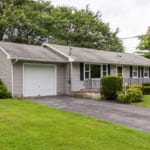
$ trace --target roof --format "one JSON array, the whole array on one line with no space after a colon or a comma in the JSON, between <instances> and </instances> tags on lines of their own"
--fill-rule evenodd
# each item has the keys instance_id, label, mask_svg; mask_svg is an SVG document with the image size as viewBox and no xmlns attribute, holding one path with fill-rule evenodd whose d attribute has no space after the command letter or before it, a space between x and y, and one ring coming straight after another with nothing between
<instances>
[{"instance_id":1,"label":"roof","mask_svg":"<svg viewBox=\"0 0 150 150\"><path fill-rule=\"evenodd\" d=\"M39 46L23 44L14 43L6 42L0 42L0 49L8 55L6 56L10 59L27 60L36 61L53 62L67 62L67 59L55 53L47 48L42 47L44 46Z\"/></svg>"},{"instance_id":2,"label":"roof","mask_svg":"<svg viewBox=\"0 0 150 150\"><path fill-rule=\"evenodd\" d=\"M103 63L116 64L133 65L150 66L150 59L144 58L144 57L129 53L114 52L110 51L97 50L93 49L83 48L75 47L71 47L71 52L68 51L70 51L68 46L57 45L53 44L46 44L51 48L56 49L68 55L69 55L70 52L72 58L73 58L75 62L81 62L98 63Z\"/></svg>"},{"instance_id":3,"label":"roof","mask_svg":"<svg viewBox=\"0 0 150 150\"><path fill-rule=\"evenodd\" d=\"M143 57L133 54L128 53L114 52L99 50L85 48L73 47L69 48L69 46L58 45L45 43L44 42L43 46L39 46L23 44L14 43L6 42L0 42L0 50L1 50L8 56L6 57L10 59L27 60L34 61L53 62L65 62L72 61L76 62L95 63L102 63L107 64L105 63L114 64L132 65L149 66L150 66L150 59L147 59Z\"/></svg>"}]
</instances>

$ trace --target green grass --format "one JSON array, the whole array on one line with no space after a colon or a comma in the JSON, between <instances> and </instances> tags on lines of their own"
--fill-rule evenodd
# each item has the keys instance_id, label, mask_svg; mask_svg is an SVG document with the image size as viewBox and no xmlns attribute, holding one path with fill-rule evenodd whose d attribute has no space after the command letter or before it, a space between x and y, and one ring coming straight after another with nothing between
<instances>
[{"instance_id":1,"label":"green grass","mask_svg":"<svg viewBox=\"0 0 150 150\"><path fill-rule=\"evenodd\" d=\"M145 107L150 108L150 95L144 95L143 101L138 103L133 103L133 105Z\"/></svg>"},{"instance_id":2,"label":"green grass","mask_svg":"<svg viewBox=\"0 0 150 150\"><path fill-rule=\"evenodd\" d=\"M22 100L1 100L0 103L0 150L150 150L150 134L138 131L117 125L94 119L86 116L68 112L63 111L55 109L31 102L26 101Z\"/></svg>"}]
</instances>

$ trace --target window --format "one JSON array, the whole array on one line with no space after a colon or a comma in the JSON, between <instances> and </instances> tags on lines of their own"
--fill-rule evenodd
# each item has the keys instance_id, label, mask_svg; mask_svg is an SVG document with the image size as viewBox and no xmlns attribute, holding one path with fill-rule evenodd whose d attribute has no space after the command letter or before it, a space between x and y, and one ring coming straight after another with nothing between
<instances>
[{"instance_id":1,"label":"window","mask_svg":"<svg viewBox=\"0 0 150 150\"><path fill-rule=\"evenodd\" d=\"M144 67L144 77L149 77L149 68L148 67Z\"/></svg>"},{"instance_id":2,"label":"window","mask_svg":"<svg viewBox=\"0 0 150 150\"><path fill-rule=\"evenodd\" d=\"M89 64L85 64L85 79L89 79L90 77L90 65Z\"/></svg>"},{"instance_id":3,"label":"window","mask_svg":"<svg viewBox=\"0 0 150 150\"><path fill-rule=\"evenodd\" d=\"M133 72L133 77L138 77L138 67L136 66L133 67L133 71L132 74Z\"/></svg>"},{"instance_id":4,"label":"window","mask_svg":"<svg viewBox=\"0 0 150 150\"><path fill-rule=\"evenodd\" d=\"M103 76L106 76L108 74L107 69L107 65L103 65L103 69L102 72Z\"/></svg>"},{"instance_id":5,"label":"window","mask_svg":"<svg viewBox=\"0 0 150 150\"><path fill-rule=\"evenodd\" d=\"M100 78L101 74L101 66L99 65L91 65L91 78Z\"/></svg>"},{"instance_id":6,"label":"window","mask_svg":"<svg viewBox=\"0 0 150 150\"><path fill-rule=\"evenodd\" d=\"M93 78L91 79L97 78L101 78L99 77L104 76L108 75L108 66L106 65L99 65L89 64L85 64L85 68L84 73L85 79L88 79Z\"/></svg>"},{"instance_id":7,"label":"window","mask_svg":"<svg viewBox=\"0 0 150 150\"><path fill-rule=\"evenodd\" d=\"M117 69L117 74L118 76L122 76L122 66L118 66Z\"/></svg>"}]
</instances>

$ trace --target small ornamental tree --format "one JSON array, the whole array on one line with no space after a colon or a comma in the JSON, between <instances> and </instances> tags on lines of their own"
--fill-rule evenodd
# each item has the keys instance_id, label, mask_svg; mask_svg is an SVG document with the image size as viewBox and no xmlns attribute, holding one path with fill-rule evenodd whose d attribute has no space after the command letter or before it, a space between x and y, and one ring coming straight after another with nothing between
<instances>
[{"instance_id":1,"label":"small ornamental tree","mask_svg":"<svg viewBox=\"0 0 150 150\"><path fill-rule=\"evenodd\" d=\"M103 78L102 76L101 83L101 92L103 96L107 99L116 99L117 95L117 92L122 90L122 85L123 81L122 77L112 76L104 76Z\"/></svg>"}]
</instances>

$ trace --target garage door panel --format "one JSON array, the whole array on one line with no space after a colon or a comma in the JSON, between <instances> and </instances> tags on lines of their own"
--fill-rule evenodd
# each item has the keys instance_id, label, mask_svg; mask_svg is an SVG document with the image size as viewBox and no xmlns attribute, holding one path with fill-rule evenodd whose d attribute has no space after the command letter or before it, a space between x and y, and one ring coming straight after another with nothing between
<instances>
[{"instance_id":1,"label":"garage door panel","mask_svg":"<svg viewBox=\"0 0 150 150\"><path fill-rule=\"evenodd\" d=\"M55 70L55 65L49 65L29 64L25 64L24 67L24 96L43 96L52 95L56 95L56 88L55 77L56 79Z\"/></svg>"}]
</instances>

